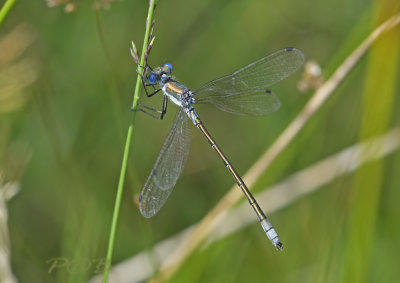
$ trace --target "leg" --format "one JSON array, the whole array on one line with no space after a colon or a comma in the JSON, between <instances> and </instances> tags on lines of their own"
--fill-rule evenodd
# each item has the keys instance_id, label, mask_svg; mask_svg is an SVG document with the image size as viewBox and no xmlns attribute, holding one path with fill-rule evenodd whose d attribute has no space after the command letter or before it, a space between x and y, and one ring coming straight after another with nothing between
<instances>
[{"instance_id":1,"label":"leg","mask_svg":"<svg viewBox=\"0 0 400 283\"><path fill-rule=\"evenodd\" d=\"M151 97L163 89L159 88L160 89L155 89L153 85L150 86L153 86L154 90L153 92L149 94L147 90L146 85L147 84L143 83L143 86L145 90L146 94L147 97Z\"/></svg>"},{"instance_id":2,"label":"leg","mask_svg":"<svg viewBox=\"0 0 400 283\"><path fill-rule=\"evenodd\" d=\"M144 71L143 75L146 75L147 73L147 69L151 69L149 70L153 71L153 67L152 69L151 66L147 64L144 66L143 66L139 64L138 65L138 66L136 70L136 71L142 78L142 74L141 76L138 70L139 67L143 69Z\"/></svg>"},{"instance_id":3,"label":"leg","mask_svg":"<svg viewBox=\"0 0 400 283\"><path fill-rule=\"evenodd\" d=\"M142 108L143 107L147 109L148 107L144 105L139 104L137 109L132 109L132 111L140 111L156 119L157 119L161 120L161 116L158 116L151 113L147 111ZM151 109L151 110L156 112L158 113L162 112L155 109Z\"/></svg>"},{"instance_id":4,"label":"leg","mask_svg":"<svg viewBox=\"0 0 400 283\"><path fill-rule=\"evenodd\" d=\"M168 100L166 96L164 96L163 102L163 106L161 111L142 104L138 104L138 106L136 109L132 109L132 111L140 111L152 117L157 119L162 120L166 112L167 108L167 102ZM151 111L155 113L160 114L160 116L158 116L148 111Z\"/></svg>"},{"instance_id":5,"label":"leg","mask_svg":"<svg viewBox=\"0 0 400 283\"><path fill-rule=\"evenodd\" d=\"M138 66L136 69L136 71L142 79L142 82L145 81L144 77L146 77L148 69L151 69L149 70L153 71L153 67L152 69L151 66L147 64L144 66L140 65L139 63ZM140 73L138 69L139 67L143 69L143 75Z\"/></svg>"},{"instance_id":6,"label":"leg","mask_svg":"<svg viewBox=\"0 0 400 283\"><path fill-rule=\"evenodd\" d=\"M145 92L147 97L151 97L152 96L161 90L161 88L157 89L156 88L154 85L146 82L145 77L148 68L152 69L149 65L145 70L144 75L142 75L138 72L139 76L140 75ZM153 92L149 94L147 87L149 87L150 85L153 89Z\"/></svg>"},{"instance_id":7,"label":"leg","mask_svg":"<svg viewBox=\"0 0 400 283\"><path fill-rule=\"evenodd\" d=\"M167 108L167 100L168 100L166 96L164 96L163 99L163 104L162 109L161 111L147 106L145 105L139 104L137 108L136 109L132 109L132 111L138 110L143 112L155 118L162 120ZM152 84L146 82L145 79L146 74L148 69L153 70L147 63L146 66L137 65L140 67L144 69L144 71L143 75L138 72L138 69L136 70L140 77L141 77L142 83L143 86L147 97L151 97L163 89L160 88L156 89L156 87ZM149 93L147 89L148 86L150 86L153 88L153 92ZM152 113L146 110L148 110L152 111L158 114L161 116L157 116Z\"/></svg>"}]
</instances>

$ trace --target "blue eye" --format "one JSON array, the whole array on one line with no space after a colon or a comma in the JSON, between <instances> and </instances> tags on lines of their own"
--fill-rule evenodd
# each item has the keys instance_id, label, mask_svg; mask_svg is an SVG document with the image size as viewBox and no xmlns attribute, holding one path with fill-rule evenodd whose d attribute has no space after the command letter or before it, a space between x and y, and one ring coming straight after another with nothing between
<instances>
[{"instance_id":1,"label":"blue eye","mask_svg":"<svg viewBox=\"0 0 400 283\"><path fill-rule=\"evenodd\" d=\"M150 84L156 84L157 80L157 77L155 73L151 72L148 77L148 80Z\"/></svg>"},{"instance_id":2,"label":"blue eye","mask_svg":"<svg viewBox=\"0 0 400 283\"><path fill-rule=\"evenodd\" d=\"M165 65L164 63L164 67L168 67L170 70L171 73L173 70L173 68L171 64L170 63L166 63Z\"/></svg>"}]
</instances>

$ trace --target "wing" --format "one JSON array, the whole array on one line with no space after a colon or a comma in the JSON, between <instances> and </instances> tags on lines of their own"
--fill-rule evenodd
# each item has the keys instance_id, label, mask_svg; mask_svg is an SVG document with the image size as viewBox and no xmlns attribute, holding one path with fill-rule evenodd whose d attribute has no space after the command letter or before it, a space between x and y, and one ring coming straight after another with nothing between
<instances>
[{"instance_id":1,"label":"wing","mask_svg":"<svg viewBox=\"0 0 400 283\"><path fill-rule=\"evenodd\" d=\"M285 48L269 55L238 70L232 74L210 82L194 92L195 98L195 102L204 103L210 103L224 111L241 115L264 115L268 113L276 111L280 106L280 102L277 96L266 88L286 78L298 69L304 63L304 55L300 50L293 48Z\"/></svg>"},{"instance_id":2,"label":"wing","mask_svg":"<svg viewBox=\"0 0 400 283\"><path fill-rule=\"evenodd\" d=\"M255 116L261 116L270 113L274 112L279 109L280 105L280 101L278 97L272 92L268 90L261 92L240 94L226 95L212 95L202 98L194 100L199 103L210 103L221 110L234 114L238 115Z\"/></svg>"},{"instance_id":3,"label":"wing","mask_svg":"<svg viewBox=\"0 0 400 283\"><path fill-rule=\"evenodd\" d=\"M156 214L166 201L173 189L184 167L188 156L190 141L190 132L186 115L182 108L179 108L176 115L174 123L166 139L154 166L142 190L139 200L139 206L141 214L146 217L149 218Z\"/></svg>"}]
</instances>

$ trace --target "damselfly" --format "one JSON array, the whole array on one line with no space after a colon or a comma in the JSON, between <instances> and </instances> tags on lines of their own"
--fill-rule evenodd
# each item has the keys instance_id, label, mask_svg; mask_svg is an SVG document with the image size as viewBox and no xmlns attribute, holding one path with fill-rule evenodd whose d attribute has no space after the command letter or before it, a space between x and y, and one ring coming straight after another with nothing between
<instances>
[{"instance_id":1,"label":"damselfly","mask_svg":"<svg viewBox=\"0 0 400 283\"><path fill-rule=\"evenodd\" d=\"M162 90L164 97L162 110L158 111L143 105L137 109L154 116L149 110L159 114L158 118L162 119L166 112L168 99L181 108L177 111L174 123L166 139L152 171L145 184L139 199L139 205L142 216L151 217L157 213L164 204L172 191L183 169L188 156L190 139L187 116L192 122L204 135L212 147L222 160L254 210L267 236L277 249L282 249L283 246L275 230L243 181L204 126L192 105L199 103L209 103L224 111L240 115L263 115L276 111L280 106L280 102L276 95L267 88L275 83L280 81L287 77L297 70L304 63L304 55L300 50L293 48L285 48L258 60L246 66L231 74L207 83L196 91L192 91L171 77L172 69L171 64L165 64L161 67L153 68L147 78L147 81L143 80L147 96L150 97ZM148 93L146 87L153 86L153 93Z\"/></svg>"}]
</instances>

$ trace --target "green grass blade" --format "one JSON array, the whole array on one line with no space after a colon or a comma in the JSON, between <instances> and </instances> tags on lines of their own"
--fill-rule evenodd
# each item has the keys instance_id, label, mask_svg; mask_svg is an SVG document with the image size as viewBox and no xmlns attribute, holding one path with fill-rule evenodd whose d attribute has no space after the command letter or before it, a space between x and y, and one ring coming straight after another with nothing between
<instances>
[{"instance_id":1,"label":"green grass blade","mask_svg":"<svg viewBox=\"0 0 400 283\"><path fill-rule=\"evenodd\" d=\"M103 281L104 283L108 282L108 278L111 266L116 230L123 190L123 186L125 178L130 146L132 138L133 132L133 126L136 114L136 111L132 111L131 121L130 122L126 138L122 163L118 185L113 215L107 253L105 270L104 271ZM152 22L153 22L153 14L155 6L155 1L150 1L150 4L148 12L146 28L140 61L140 65L143 66L145 62L144 61L145 54ZM143 68L138 68L138 73L132 106L132 109L136 109L139 98L139 93L141 82L141 76L143 73Z\"/></svg>"}]
</instances>

